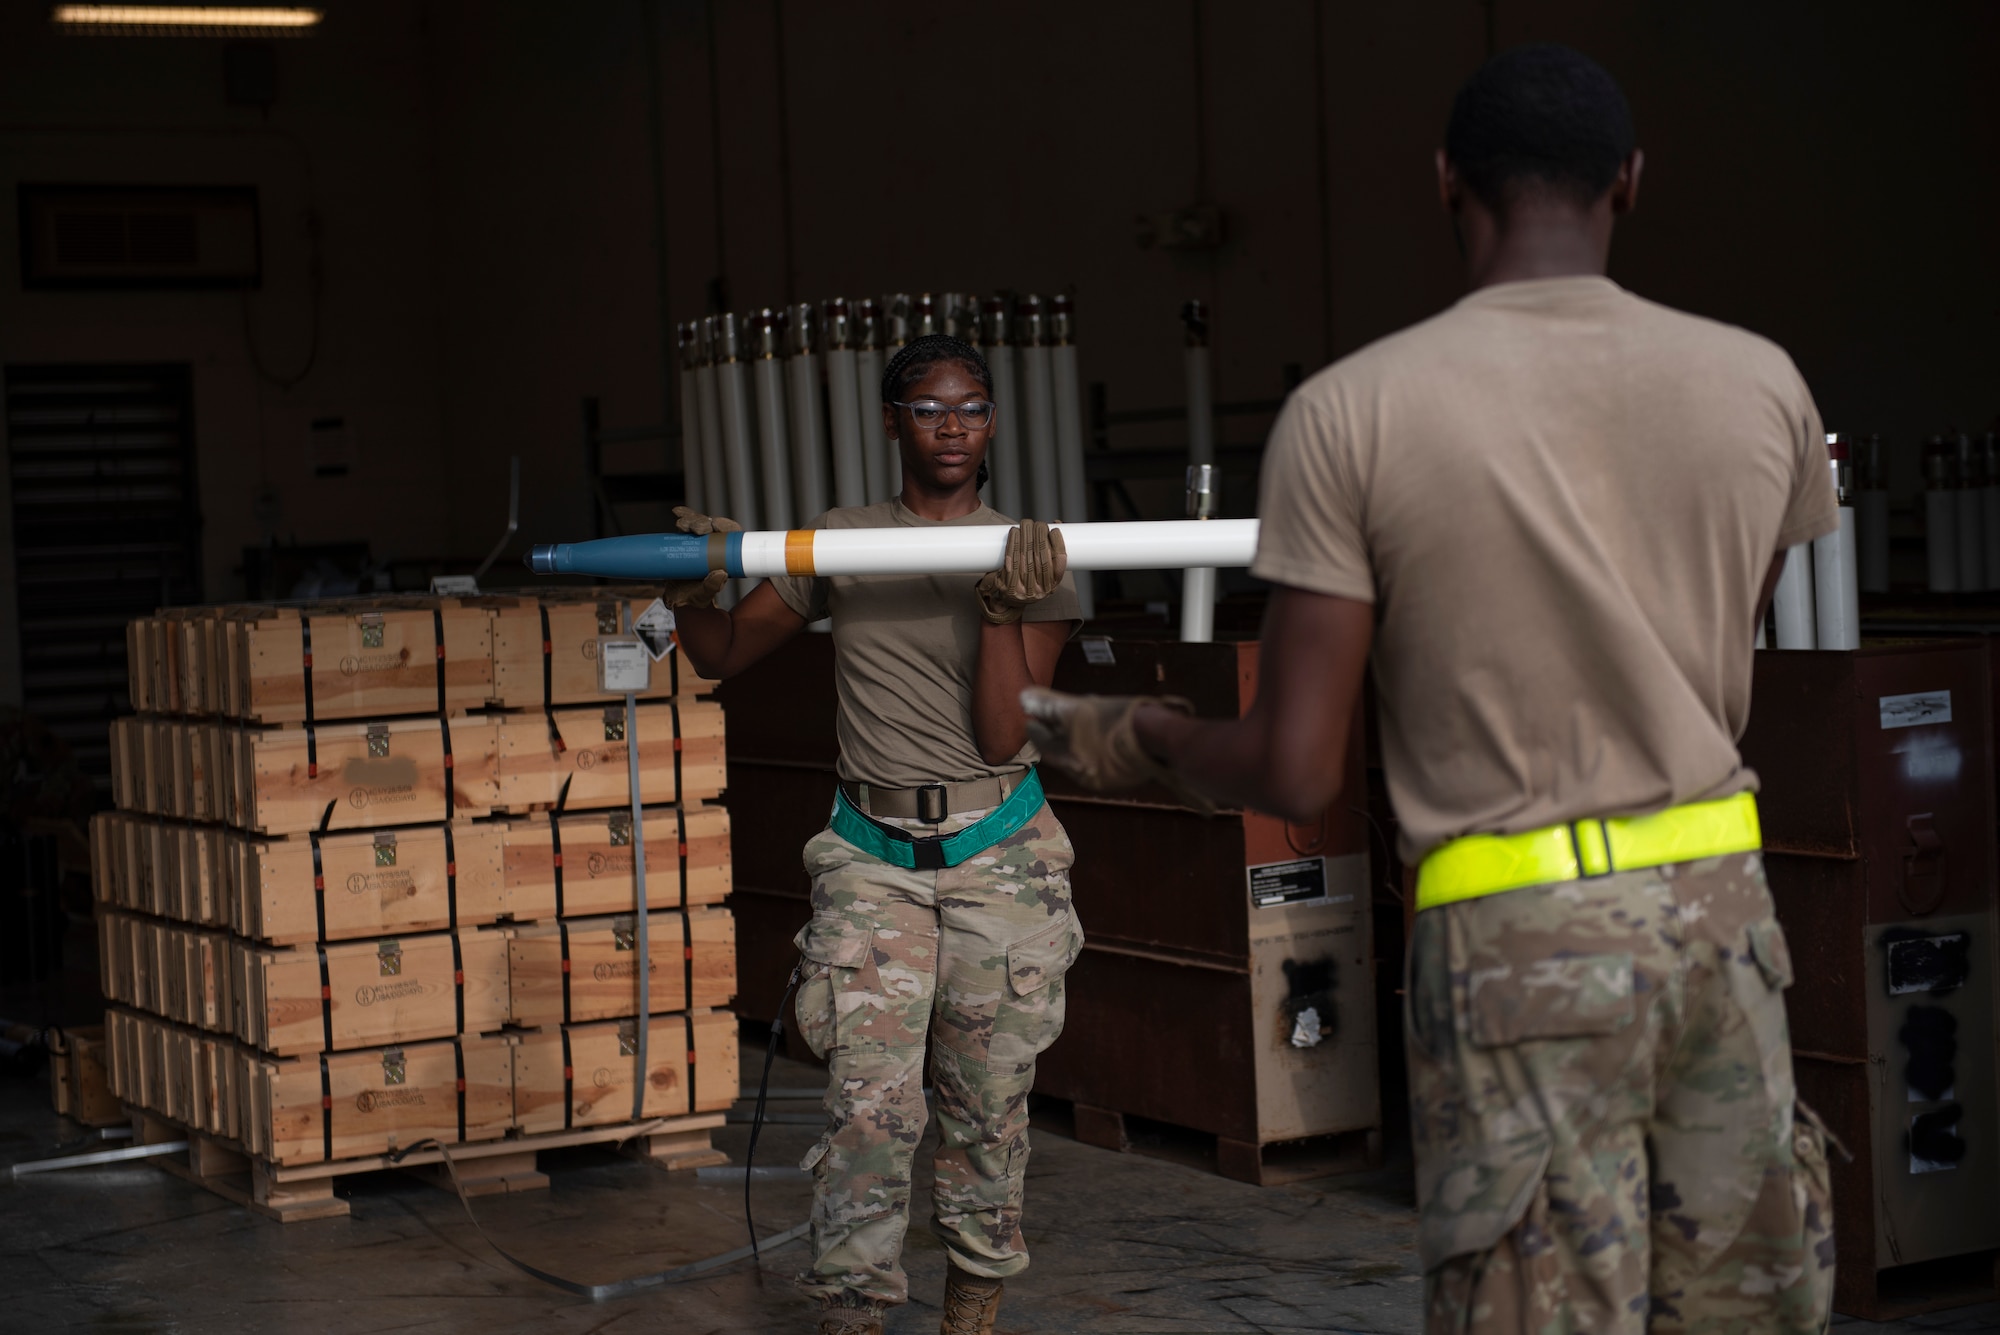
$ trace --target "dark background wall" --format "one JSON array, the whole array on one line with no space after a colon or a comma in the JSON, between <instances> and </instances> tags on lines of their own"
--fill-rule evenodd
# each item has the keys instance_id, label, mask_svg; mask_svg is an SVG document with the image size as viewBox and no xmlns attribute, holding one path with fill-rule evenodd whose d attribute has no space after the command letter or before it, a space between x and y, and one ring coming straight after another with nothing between
<instances>
[{"instance_id":1,"label":"dark background wall","mask_svg":"<svg viewBox=\"0 0 2000 1335\"><path fill-rule=\"evenodd\" d=\"M508 455L524 459L523 541L588 532L577 404L592 394L612 427L662 421L671 377L662 331L724 294L735 309L884 290L1076 290L1084 378L1105 381L1114 408L1178 403L1181 301L1210 302L1221 399L1275 398L1287 363L1311 369L1454 300L1459 278L1430 169L1452 91L1491 46L1563 39L1603 60L1627 86L1649 159L1640 210L1619 233L1612 276L1641 294L1760 330L1792 349L1834 429L1878 432L1903 449L1948 424L1983 428L2000 406L1999 99L1989 64L2000 43L2000 6L1969 0L1888 9L1858 3L1532 0L1411 0L1391 7L1312 0L1031 0L997 9L835 0L611 0L581 7L446 0L332 0L318 36L278 44L279 96L269 114L223 104L220 42L53 36L42 3L0 5L0 193L25 180L256 184L262 194L266 280L257 293L23 293L11 203L0 220L0 364L171 360L194 364L208 596L228 597L246 544L366 538L379 556L477 556L500 526ZM1223 209L1228 240L1211 254L1141 247L1135 220L1199 202ZM334 413L353 424L360 460L348 478L319 479L306 464L307 422ZM0 604L0 699L11 694L11 618ZM1268 419L1234 418L1224 438L1254 444ZM1119 444L1175 444L1176 430L1121 432ZM672 464L650 445L621 467Z\"/></svg>"}]
</instances>

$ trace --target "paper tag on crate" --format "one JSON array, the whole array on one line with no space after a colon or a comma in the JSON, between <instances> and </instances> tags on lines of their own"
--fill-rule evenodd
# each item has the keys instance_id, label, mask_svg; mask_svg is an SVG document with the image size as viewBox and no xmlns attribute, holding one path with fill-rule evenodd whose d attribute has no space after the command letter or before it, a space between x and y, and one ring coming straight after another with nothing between
<instances>
[{"instance_id":1,"label":"paper tag on crate","mask_svg":"<svg viewBox=\"0 0 2000 1335\"><path fill-rule=\"evenodd\" d=\"M662 660L675 646L673 635L676 629L675 613L657 597L634 621L633 630L655 662Z\"/></svg>"},{"instance_id":2,"label":"paper tag on crate","mask_svg":"<svg viewBox=\"0 0 2000 1335\"><path fill-rule=\"evenodd\" d=\"M632 694L646 692L650 687L650 668L652 660L646 646L637 638L599 638L597 660L600 690L614 694Z\"/></svg>"}]
</instances>

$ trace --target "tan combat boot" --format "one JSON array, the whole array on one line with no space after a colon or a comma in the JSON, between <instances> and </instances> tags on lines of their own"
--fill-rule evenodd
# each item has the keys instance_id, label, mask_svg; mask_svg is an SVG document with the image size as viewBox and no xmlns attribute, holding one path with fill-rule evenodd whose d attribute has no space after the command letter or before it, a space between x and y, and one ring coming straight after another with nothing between
<instances>
[{"instance_id":1,"label":"tan combat boot","mask_svg":"<svg viewBox=\"0 0 2000 1335\"><path fill-rule=\"evenodd\" d=\"M948 1263L948 1280L939 1335L993 1335L1003 1292L1003 1281L975 1276L963 1271L954 1263Z\"/></svg>"},{"instance_id":2,"label":"tan combat boot","mask_svg":"<svg viewBox=\"0 0 2000 1335\"><path fill-rule=\"evenodd\" d=\"M857 1299L827 1304L821 1309L817 1335L883 1335L883 1308L878 1304Z\"/></svg>"}]
</instances>

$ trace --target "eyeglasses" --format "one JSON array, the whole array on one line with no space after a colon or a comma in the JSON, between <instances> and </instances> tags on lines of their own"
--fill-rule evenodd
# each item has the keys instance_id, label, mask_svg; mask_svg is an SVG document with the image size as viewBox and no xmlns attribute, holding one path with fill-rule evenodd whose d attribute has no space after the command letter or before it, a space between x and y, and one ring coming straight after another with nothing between
<instances>
[{"instance_id":1,"label":"eyeglasses","mask_svg":"<svg viewBox=\"0 0 2000 1335\"><path fill-rule=\"evenodd\" d=\"M954 407L935 400L926 399L912 402L891 401L892 406L908 409L917 426L930 429L942 426L947 416L955 413L961 426L967 429L979 429L988 425L992 419L995 405L989 401L969 400Z\"/></svg>"}]
</instances>

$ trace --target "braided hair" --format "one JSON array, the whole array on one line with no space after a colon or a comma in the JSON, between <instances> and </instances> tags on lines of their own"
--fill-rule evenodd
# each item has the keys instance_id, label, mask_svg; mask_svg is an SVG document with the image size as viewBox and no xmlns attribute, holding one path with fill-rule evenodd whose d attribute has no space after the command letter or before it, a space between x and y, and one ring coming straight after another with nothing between
<instances>
[{"instance_id":1,"label":"braided hair","mask_svg":"<svg viewBox=\"0 0 2000 1335\"><path fill-rule=\"evenodd\" d=\"M978 349L960 339L946 335L931 334L918 337L901 347L888 362L881 382L882 401L886 404L896 403L910 386L918 382L935 366L942 364L957 364L972 374L990 399L994 391L990 368ZM982 458L975 485L983 488L989 480L990 470Z\"/></svg>"}]
</instances>

